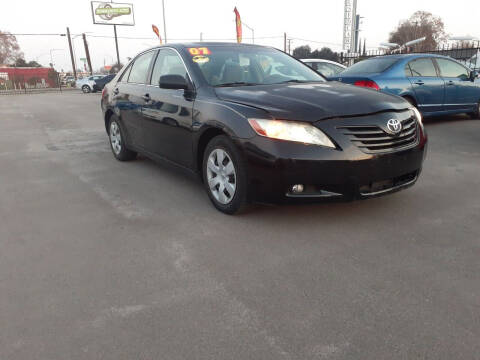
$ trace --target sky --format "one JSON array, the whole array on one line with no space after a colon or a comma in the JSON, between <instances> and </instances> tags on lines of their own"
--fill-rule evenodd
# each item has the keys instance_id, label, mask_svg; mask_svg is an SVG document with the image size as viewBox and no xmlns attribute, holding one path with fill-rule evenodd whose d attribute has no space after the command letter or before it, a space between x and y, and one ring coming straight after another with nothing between
<instances>
[{"instance_id":1,"label":"sky","mask_svg":"<svg viewBox=\"0 0 480 360\"><path fill-rule=\"evenodd\" d=\"M255 30L255 43L283 49L283 32L292 39L291 48L308 44L313 49L327 46L338 52L342 48L344 0L298 0L294 1L252 0L165 0L165 10L168 42L198 41L202 32L204 41L221 39L235 42L235 19L233 9L237 7L244 23ZM36 33L65 33L68 25L74 38L75 59L86 57L80 33L86 32L94 70L114 62L116 57L112 25L93 25L91 11L90 0L34 0L6 1L2 2L0 16L0 30L15 34ZM363 17L361 27L360 38L367 38L367 48L376 49L380 43L388 40L388 35L398 24L418 10L428 11L443 19L447 33L453 36L473 35L480 38L479 13L471 10L478 8L478 0L439 1L435 0L358 0L357 12ZM151 28L152 24L157 25L163 35L162 0L123 0L134 4L136 26L117 26L120 56L122 63L143 49L157 45L158 41ZM50 64L50 53L56 70L71 71L71 64L67 39L59 36L26 36L18 35L17 39L27 61L35 60L44 65ZM243 27L244 42L252 42L250 29Z\"/></svg>"}]
</instances>

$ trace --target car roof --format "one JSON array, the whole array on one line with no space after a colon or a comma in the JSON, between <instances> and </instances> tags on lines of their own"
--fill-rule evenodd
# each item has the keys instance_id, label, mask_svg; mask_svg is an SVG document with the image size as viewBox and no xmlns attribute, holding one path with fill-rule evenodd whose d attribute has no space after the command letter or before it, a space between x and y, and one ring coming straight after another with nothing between
<instances>
[{"instance_id":1,"label":"car roof","mask_svg":"<svg viewBox=\"0 0 480 360\"><path fill-rule=\"evenodd\" d=\"M337 62L329 60L316 58L311 58L313 59L300 59L300 61L305 62L323 62L333 64L338 66L345 67L345 66Z\"/></svg>"},{"instance_id":2,"label":"car roof","mask_svg":"<svg viewBox=\"0 0 480 360\"><path fill-rule=\"evenodd\" d=\"M405 59L410 59L423 57L427 57L444 58L451 59L450 57L442 55L437 54L425 53L414 53L412 54L402 54L384 55L373 57L370 59L377 58L384 58Z\"/></svg>"},{"instance_id":3,"label":"car roof","mask_svg":"<svg viewBox=\"0 0 480 360\"><path fill-rule=\"evenodd\" d=\"M227 47L231 46L238 47L261 48L265 48L274 49L274 47L260 45L254 44L243 43L229 42L190 42L188 43L170 43L164 44L147 49L145 51L154 49L158 49L163 47L167 47L174 48L178 50L183 49L194 47L214 47L212 46L219 47Z\"/></svg>"}]
</instances>

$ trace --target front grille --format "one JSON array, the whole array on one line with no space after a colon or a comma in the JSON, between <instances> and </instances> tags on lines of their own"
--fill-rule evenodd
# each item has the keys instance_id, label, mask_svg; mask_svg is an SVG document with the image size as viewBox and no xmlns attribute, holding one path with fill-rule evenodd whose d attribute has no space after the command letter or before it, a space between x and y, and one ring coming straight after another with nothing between
<instances>
[{"instance_id":1,"label":"front grille","mask_svg":"<svg viewBox=\"0 0 480 360\"><path fill-rule=\"evenodd\" d=\"M366 153L381 153L392 152L406 149L417 145L418 141L418 124L414 117L411 117L402 121L402 131L396 135L390 135L377 125L352 125L337 127L337 128L350 138L353 144L357 146L361 150Z\"/></svg>"}]
</instances>

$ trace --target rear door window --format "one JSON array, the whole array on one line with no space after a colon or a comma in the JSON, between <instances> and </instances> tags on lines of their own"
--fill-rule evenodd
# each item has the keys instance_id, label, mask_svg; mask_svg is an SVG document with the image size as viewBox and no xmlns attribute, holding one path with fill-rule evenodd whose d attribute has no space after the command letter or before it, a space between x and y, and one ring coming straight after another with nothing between
<instances>
[{"instance_id":1,"label":"rear door window","mask_svg":"<svg viewBox=\"0 0 480 360\"><path fill-rule=\"evenodd\" d=\"M131 70L128 78L128 82L131 83L145 84L146 82L150 65L154 52L155 51L150 51L143 54L138 57L137 58L131 67Z\"/></svg>"},{"instance_id":2,"label":"rear door window","mask_svg":"<svg viewBox=\"0 0 480 360\"><path fill-rule=\"evenodd\" d=\"M127 69L123 72L118 81L121 82L126 82L128 79L132 66L131 65L133 64L130 64Z\"/></svg>"},{"instance_id":3,"label":"rear door window","mask_svg":"<svg viewBox=\"0 0 480 360\"><path fill-rule=\"evenodd\" d=\"M437 77L437 73L434 65L431 59L432 58L422 58L412 61L408 64L410 68L413 77Z\"/></svg>"}]
</instances>

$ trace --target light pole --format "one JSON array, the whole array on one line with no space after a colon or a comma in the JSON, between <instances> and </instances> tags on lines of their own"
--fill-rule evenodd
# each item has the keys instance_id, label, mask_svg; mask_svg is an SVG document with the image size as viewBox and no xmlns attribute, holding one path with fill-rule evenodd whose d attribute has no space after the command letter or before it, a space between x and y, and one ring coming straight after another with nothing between
<instances>
[{"instance_id":1,"label":"light pole","mask_svg":"<svg viewBox=\"0 0 480 360\"><path fill-rule=\"evenodd\" d=\"M249 29L250 31L251 29L252 35L252 43L254 43L254 29L252 28L244 22L242 20L242 25L243 25Z\"/></svg>"},{"instance_id":2,"label":"light pole","mask_svg":"<svg viewBox=\"0 0 480 360\"><path fill-rule=\"evenodd\" d=\"M387 42L383 43L380 43L380 46L383 47L389 48L393 52L400 51L409 46L411 46L424 41L426 40L426 37L423 37L418 39L412 40L407 42L402 45L400 45L396 43L391 43Z\"/></svg>"},{"instance_id":3,"label":"light pole","mask_svg":"<svg viewBox=\"0 0 480 360\"><path fill-rule=\"evenodd\" d=\"M55 51L64 51L64 49L50 49L50 60L51 60L50 64L53 69L54 67L53 58L53 54L51 54Z\"/></svg>"},{"instance_id":4,"label":"light pole","mask_svg":"<svg viewBox=\"0 0 480 360\"><path fill-rule=\"evenodd\" d=\"M164 41L166 45L167 42L167 36L166 29L165 12L165 7L164 0L162 0L163 19L164 31Z\"/></svg>"}]
</instances>

